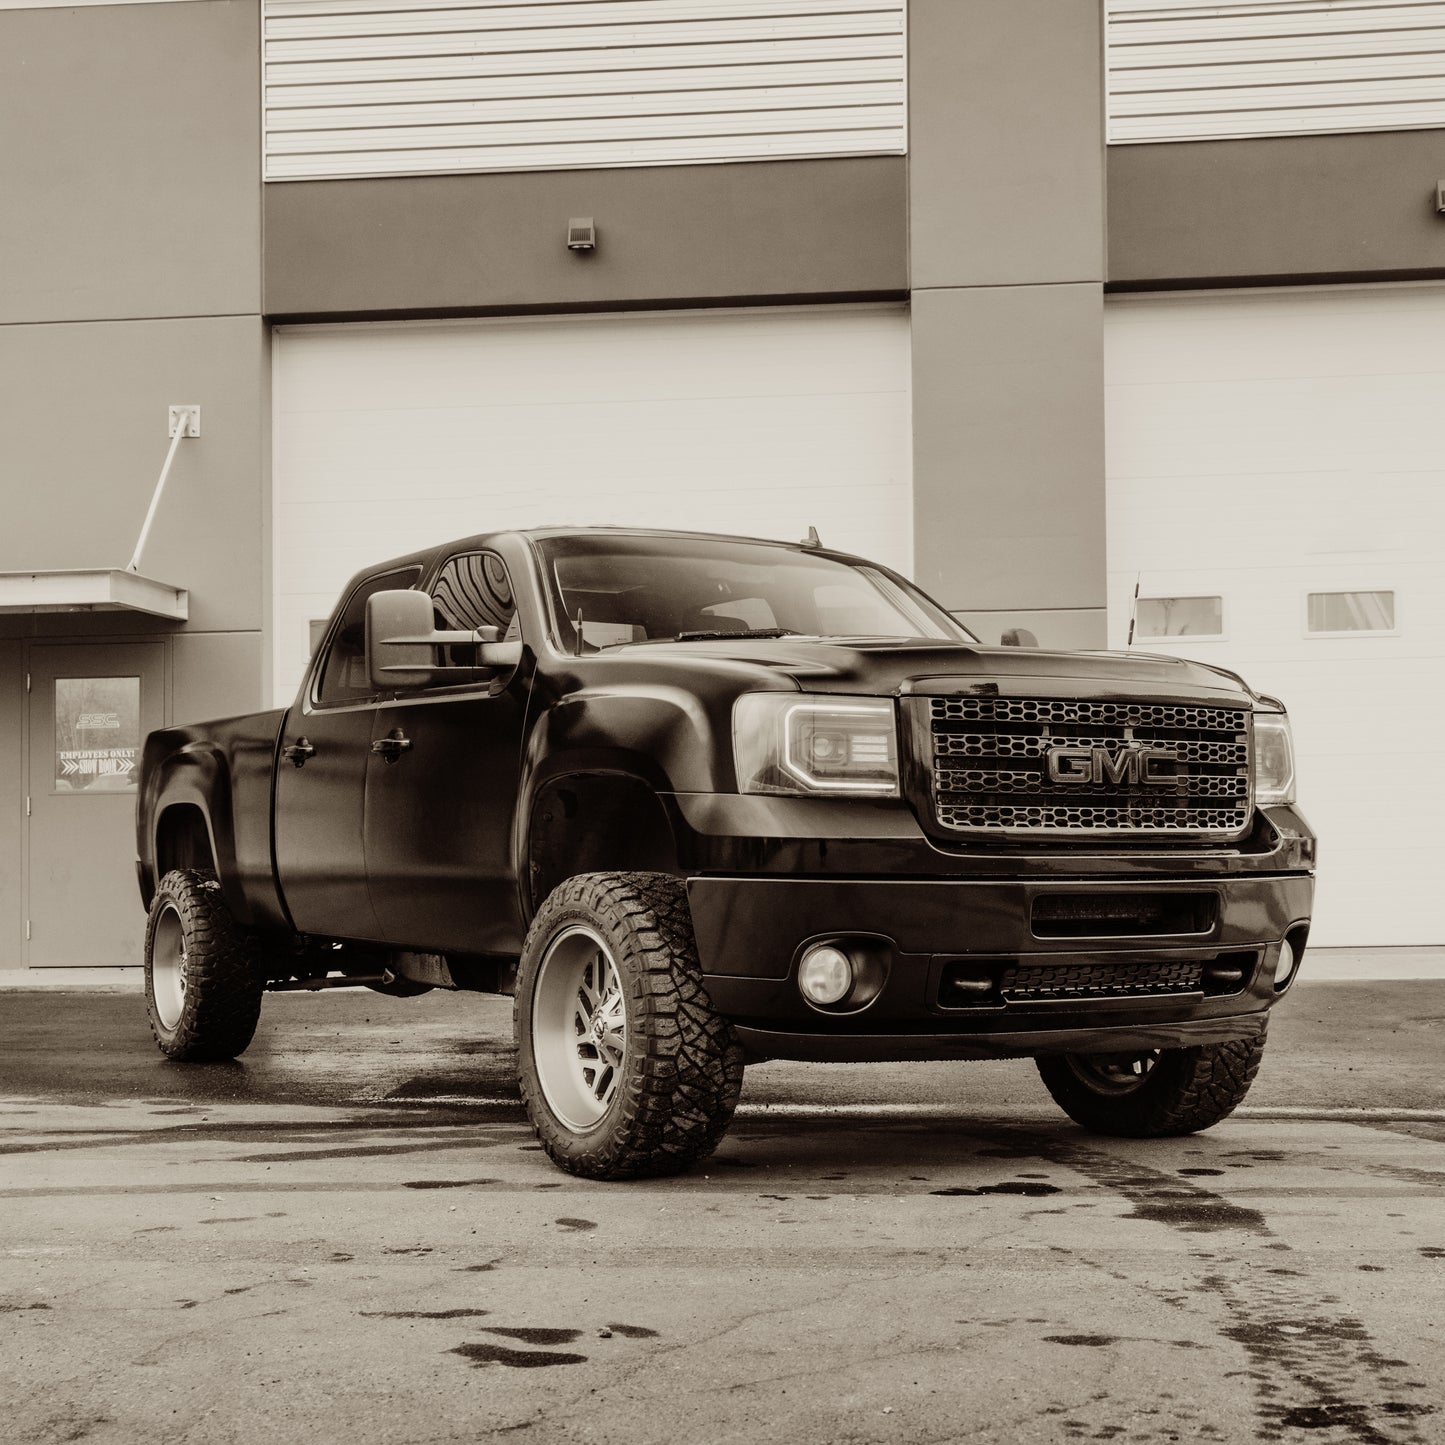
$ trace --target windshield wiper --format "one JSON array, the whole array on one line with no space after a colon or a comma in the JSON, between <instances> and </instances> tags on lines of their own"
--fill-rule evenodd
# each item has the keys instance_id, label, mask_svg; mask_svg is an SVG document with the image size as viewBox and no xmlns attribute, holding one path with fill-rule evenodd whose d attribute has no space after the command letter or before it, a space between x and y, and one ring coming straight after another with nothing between
<instances>
[{"instance_id":1,"label":"windshield wiper","mask_svg":"<svg viewBox=\"0 0 1445 1445\"><path fill-rule=\"evenodd\" d=\"M706 630L686 631L678 633L674 640L679 641L722 640L741 638L776 638L801 635L795 629L785 628L753 628L740 630Z\"/></svg>"}]
</instances>

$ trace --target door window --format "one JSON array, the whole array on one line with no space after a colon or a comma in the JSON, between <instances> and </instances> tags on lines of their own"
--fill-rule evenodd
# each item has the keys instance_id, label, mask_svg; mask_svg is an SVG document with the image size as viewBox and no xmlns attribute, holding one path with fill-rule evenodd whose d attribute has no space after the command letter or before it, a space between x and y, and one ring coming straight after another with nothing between
<instances>
[{"instance_id":1,"label":"door window","mask_svg":"<svg viewBox=\"0 0 1445 1445\"><path fill-rule=\"evenodd\" d=\"M315 695L317 705L332 706L368 700L377 695L368 675L365 652L365 621L367 600L378 591L408 589L416 582L420 567L408 567L364 579L352 593L334 627L329 648L322 665Z\"/></svg>"},{"instance_id":2,"label":"door window","mask_svg":"<svg viewBox=\"0 0 1445 1445\"><path fill-rule=\"evenodd\" d=\"M515 621L516 605L505 564L496 553L476 552L453 557L445 564L432 589L438 630L475 630L481 627L496 627L504 639Z\"/></svg>"},{"instance_id":3,"label":"door window","mask_svg":"<svg viewBox=\"0 0 1445 1445\"><path fill-rule=\"evenodd\" d=\"M55 677L53 792L135 792L140 739L140 676Z\"/></svg>"},{"instance_id":4,"label":"door window","mask_svg":"<svg viewBox=\"0 0 1445 1445\"><path fill-rule=\"evenodd\" d=\"M515 602L508 572L501 558L493 552L476 552L456 556L446 562L432 587L435 628L442 631L474 631L482 627L498 629L499 640L511 640L520 635ZM472 649L465 645L441 647L440 660L445 666L468 666L476 663Z\"/></svg>"}]
</instances>

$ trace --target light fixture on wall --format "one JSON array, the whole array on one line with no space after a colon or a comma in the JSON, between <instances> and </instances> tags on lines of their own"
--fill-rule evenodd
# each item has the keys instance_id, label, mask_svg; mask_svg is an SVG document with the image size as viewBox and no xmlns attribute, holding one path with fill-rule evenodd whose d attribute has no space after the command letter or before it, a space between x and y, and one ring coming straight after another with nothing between
<instances>
[{"instance_id":1,"label":"light fixture on wall","mask_svg":"<svg viewBox=\"0 0 1445 1445\"><path fill-rule=\"evenodd\" d=\"M567 226L567 248L571 251L580 253L594 251L597 242L596 229L593 217L570 217Z\"/></svg>"},{"instance_id":2,"label":"light fixture on wall","mask_svg":"<svg viewBox=\"0 0 1445 1445\"><path fill-rule=\"evenodd\" d=\"M1434 192L1434 207L1437 213L1445 214L1445 180L1437 180Z\"/></svg>"}]
</instances>

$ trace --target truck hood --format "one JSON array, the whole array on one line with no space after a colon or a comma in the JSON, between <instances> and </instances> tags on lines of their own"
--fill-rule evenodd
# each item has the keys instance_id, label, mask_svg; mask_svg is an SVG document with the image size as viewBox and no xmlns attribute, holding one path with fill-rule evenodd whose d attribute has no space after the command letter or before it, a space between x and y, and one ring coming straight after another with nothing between
<instances>
[{"instance_id":1,"label":"truck hood","mask_svg":"<svg viewBox=\"0 0 1445 1445\"><path fill-rule=\"evenodd\" d=\"M1255 699L1256 695L1236 674L1180 658L1140 652L1070 652L899 639L849 638L818 640L783 638L779 639L725 639L630 646L612 653L689 670L714 659L735 675L737 665L793 680L802 691L871 694L950 692L992 683L1002 692L1016 692L1033 684L1047 692L1076 691L1086 694L1126 694L1137 688L1152 693Z\"/></svg>"}]
</instances>

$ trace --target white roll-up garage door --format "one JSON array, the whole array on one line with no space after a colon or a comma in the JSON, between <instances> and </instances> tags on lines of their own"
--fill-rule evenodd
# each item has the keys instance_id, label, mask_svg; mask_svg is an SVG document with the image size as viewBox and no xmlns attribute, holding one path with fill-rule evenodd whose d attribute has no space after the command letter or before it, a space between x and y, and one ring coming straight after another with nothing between
<instances>
[{"instance_id":1,"label":"white roll-up garage door","mask_svg":"<svg viewBox=\"0 0 1445 1445\"><path fill-rule=\"evenodd\" d=\"M698 529L797 539L815 525L827 545L857 551L908 572L912 537L908 321L903 308L882 306L277 328L274 351L274 565L272 637L274 697L289 702L308 655L310 622L327 616L344 581L357 569L394 555L479 532L551 524L615 524Z\"/></svg>"},{"instance_id":2,"label":"white roll-up garage door","mask_svg":"<svg viewBox=\"0 0 1445 1445\"><path fill-rule=\"evenodd\" d=\"M1123 646L1136 582L1141 596L1137 647L1195 657L1230 668L1286 701L1295 725L1301 806L1322 837L1315 943L1358 946L1431 944L1445 941L1440 881L1445 877L1445 770L1435 764L1429 727L1445 700L1445 460L1439 432L1445 409L1445 288L1407 287L1117 299L1107 309L1110 644Z\"/></svg>"}]
</instances>

